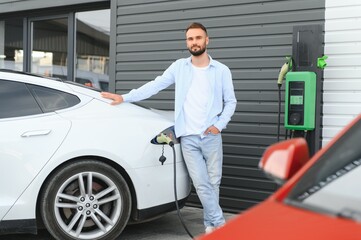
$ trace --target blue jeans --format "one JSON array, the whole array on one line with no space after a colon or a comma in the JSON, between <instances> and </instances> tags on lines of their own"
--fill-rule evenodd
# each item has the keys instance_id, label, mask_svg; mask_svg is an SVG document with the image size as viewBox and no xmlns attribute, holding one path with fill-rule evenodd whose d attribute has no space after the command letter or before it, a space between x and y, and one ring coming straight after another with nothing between
<instances>
[{"instance_id":1,"label":"blue jeans","mask_svg":"<svg viewBox=\"0 0 361 240\"><path fill-rule=\"evenodd\" d=\"M210 133L202 139L199 135L193 135L181 137L181 143L183 156L190 176L199 198L203 207L204 221L205 227L217 227L223 225L225 221L222 210L219 204L219 190L222 174L223 153L222 148L222 138L220 133L215 135Z\"/></svg>"}]
</instances>

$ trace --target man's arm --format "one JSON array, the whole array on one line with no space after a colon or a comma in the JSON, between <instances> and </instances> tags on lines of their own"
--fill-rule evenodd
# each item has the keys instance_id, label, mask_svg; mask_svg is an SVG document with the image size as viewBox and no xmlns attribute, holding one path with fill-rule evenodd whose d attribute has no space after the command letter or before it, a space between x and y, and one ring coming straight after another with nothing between
<instances>
[{"instance_id":1,"label":"man's arm","mask_svg":"<svg viewBox=\"0 0 361 240\"><path fill-rule=\"evenodd\" d=\"M231 118L235 111L237 102L235 95L232 77L230 70L227 68L228 69L224 71L223 76L223 80L224 82L222 92L223 90L223 99L224 107L222 112L218 120L214 125L219 131L220 131L225 128L228 123L231 119Z\"/></svg>"},{"instance_id":2,"label":"man's arm","mask_svg":"<svg viewBox=\"0 0 361 240\"><path fill-rule=\"evenodd\" d=\"M132 90L128 93L121 95L113 93L106 92L102 92L101 95L102 97L113 100L110 104L115 105L125 102L135 102L143 100L148 98L156 94L160 91L166 88L175 82L174 72L175 68L175 63L166 69L162 75L138 88Z\"/></svg>"}]
</instances>

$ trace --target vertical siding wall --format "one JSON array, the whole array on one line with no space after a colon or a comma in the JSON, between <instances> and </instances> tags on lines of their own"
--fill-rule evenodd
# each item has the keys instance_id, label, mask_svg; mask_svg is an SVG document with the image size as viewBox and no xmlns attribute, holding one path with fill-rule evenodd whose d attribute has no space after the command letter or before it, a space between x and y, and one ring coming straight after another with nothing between
<instances>
[{"instance_id":1,"label":"vertical siding wall","mask_svg":"<svg viewBox=\"0 0 361 240\"><path fill-rule=\"evenodd\" d=\"M267 179L258 168L259 159L267 146L276 142L277 124L277 78L279 69L285 61L285 55L292 55L292 33L294 25L323 24L325 0L291 0L283 1L261 0L180 0L176 1L154 0L117 0L116 60L115 65L116 73L115 92L123 93L140 86L160 74L176 59L190 56L185 47L185 39L184 30L191 21L200 21L208 28L210 37L209 52L212 57L228 65L232 71L236 95L238 102L236 112L231 122L223 132L224 146L224 164L221 191L221 204L225 211L240 211L248 208L268 197L276 188L275 183ZM174 92L172 87L141 103L156 108L173 110L173 102ZM197 202L197 198L193 195L190 200L191 204Z\"/></svg>"},{"instance_id":2,"label":"vertical siding wall","mask_svg":"<svg viewBox=\"0 0 361 240\"><path fill-rule=\"evenodd\" d=\"M324 92L323 96L324 100L323 107L323 145L325 144L351 120L358 114L361 113L361 0L326 0L325 23L325 54L330 57L327 61L328 65L324 72Z\"/></svg>"}]
</instances>

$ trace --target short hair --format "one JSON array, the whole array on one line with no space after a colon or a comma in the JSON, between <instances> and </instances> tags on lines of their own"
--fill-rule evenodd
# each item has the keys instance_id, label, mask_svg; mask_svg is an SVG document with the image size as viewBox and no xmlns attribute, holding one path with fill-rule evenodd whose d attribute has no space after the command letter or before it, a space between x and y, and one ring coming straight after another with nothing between
<instances>
[{"instance_id":1,"label":"short hair","mask_svg":"<svg viewBox=\"0 0 361 240\"><path fill-rule=\"evenodd\" d=\"M206 27L200 23L196 22L194 22L190 24L186 29L185 33L187 33L189 29L194 29L199 28L203 30L206 34L207 35L208 35Z\"/></svg>"}]
</instances>

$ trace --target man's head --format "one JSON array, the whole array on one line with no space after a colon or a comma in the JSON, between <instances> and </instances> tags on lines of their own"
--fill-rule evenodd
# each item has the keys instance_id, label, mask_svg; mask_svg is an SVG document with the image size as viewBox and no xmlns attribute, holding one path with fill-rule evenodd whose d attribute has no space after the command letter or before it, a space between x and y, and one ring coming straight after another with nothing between
<instances>
[{"instance_id":1,"label":"man's head","mask_svg":"<svg viewBox=\"0 0 361 240\"><path fill-rule=\"evenodd\" d=\"M206 50L209 40L206 28L201 24L196 22L190 24L186 30L186 39L187 47L190 53L194 56L199 56L203 54Z\"/></svg>"}]
</instances>

